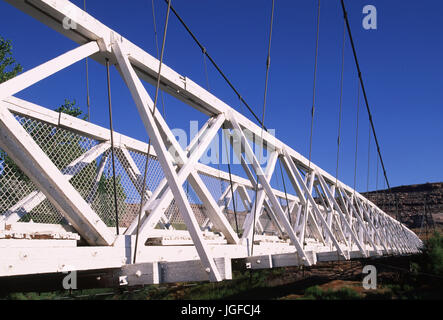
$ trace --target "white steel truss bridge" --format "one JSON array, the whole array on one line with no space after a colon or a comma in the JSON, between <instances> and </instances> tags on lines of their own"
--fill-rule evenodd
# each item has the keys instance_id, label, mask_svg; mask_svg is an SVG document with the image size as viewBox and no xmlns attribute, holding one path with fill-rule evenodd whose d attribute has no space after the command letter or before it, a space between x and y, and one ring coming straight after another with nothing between
<instances>
[{"instance_id":1,"label":"white steel truss bridge","mask_svg":"<svg viewBox=\"0 0 443 320\"><path fill-rule=\"evenodd\" d=\"M33 275L58 274L69 271L87 272L97 270L112 271L108 282L114 285L132 285L187 281L219 281L232 278L232 263L236 261L251 269L304 265L309 266L317 262L416 253L422 245L417 236L405 226L385 213L363 196L314 164L187 77L179 74L90 15L66 0L8 0L7 2L76 42L79 46L0 85L0 147L3 156L0 160L0 280ZM87 57L103 64L107 61L116 68L128 88L148 134L152 148L147 143L69 115L54 111L14 96L18 92ZM154 102L141 81L156 86L161 65L159 88L209 117L187 148L182 148L160 112L153 112ZM229 143L229 148L240 160L246 178L225 172L198 161L219 132ZM271 185L270 181L279 160L295 192L286 194ZM111 152L115 157L115 175L119 181L119 189L112 191ZM267 150L267 162L263 167L254 149L258 144ZM76 22L76 29L65 29L62 22L66 17ZM117 201L119 210L117 235L113 194ZM93 286L100 286L106 277L95 276ZM233 196L240 199L237 212L233 212ZM148 178L146 189L143 180L145 172ZM141 216L138 212L143 199L144 204ZM185 184L192 190L186 193Z\"/></svg>"}]
</instances>

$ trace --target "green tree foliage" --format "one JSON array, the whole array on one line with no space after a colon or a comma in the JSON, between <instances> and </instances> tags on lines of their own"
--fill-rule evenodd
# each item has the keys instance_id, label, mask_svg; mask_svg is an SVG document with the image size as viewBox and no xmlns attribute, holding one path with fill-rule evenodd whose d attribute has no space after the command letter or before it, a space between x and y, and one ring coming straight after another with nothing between
<instances>
[{"instance_id":1,"label":"green tree foliage","mask_svg":"<svg viewBox=\"0 0 443 320\"><path fill-rule=\"evenodd\" d=\"M0 36L0 83L4 82L14 77L23 70L22 66L16 62L12 55L12 46L10 40L6 40Z\"/></svg>"},{"instance_id":2,"label":"green tree foliage","mask_svg":"<svg viewBox=\"0 0 443 320\"><path fill-rule=\"evenodd\" d=\"M10 40L6 40L0 36L0 83L4 82L14 77L23 70L22 66L16 62L12 55L12 45ZM15 169L19 169L6 154L3 150L0 149L0 164L2 164L14 167ZM20 172L22 180L25 176Z\"/></svg>"},{"instance_id":3,"label":"green tree foliage","mask_svg":"<svg viewBox=\"0 0 443 320\"><path fill-rule=\"evenodd\" d=\"M301 299L312 300L358 300L362 298L356 291L352 289L347 287L343 287L337 290L329 289L325 290L316 285L317 286L310 287L305 290L305 296Z\"/></svg>"},{"instance_id":4,"label":"green tree foliage","mask_svg":"<svg viewBox=\"0 0 443 320\"><path fill-rule=\"evenodd\" d=\"M80 118L84 120L87 120L87 115L82 115L83 113L80 107L76 106L76 102L75 100L71 101L67 99L65 99L65 103L58 108L55 109L56 112L60 112L76 117Z\"/></svg>"},{"instance_id":5,"label":"green tree foliage","mask_svg":"<svg viewBox=\"0 0 443 320\"><path fill-rule=\"evenodd\" d=\"M443 276L443 236L441 233L435 232L432 237L429 238L425 243L423 250L423 260L422 267L425 271L438 276Z\"/></svg>"}]
</instances>

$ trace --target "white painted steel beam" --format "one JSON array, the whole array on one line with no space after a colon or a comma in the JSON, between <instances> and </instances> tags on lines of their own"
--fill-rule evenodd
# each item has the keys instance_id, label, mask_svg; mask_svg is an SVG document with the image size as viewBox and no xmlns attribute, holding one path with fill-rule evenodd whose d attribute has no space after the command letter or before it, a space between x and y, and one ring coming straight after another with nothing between
<instances>
[{"instance_id":1,"label":"white painted steel beam","mask_svg":"<svg viewBox=\"0 0 443 320\"><path fill-rule=\"evenodd\" d=\"M0 84L0 100L15 94L26 88L71 65L99 51L100 50L98 44L94 41L92 41L68 52L43 64L23 73L18 75L10 80Z\"/></svg>"}]
</instances>

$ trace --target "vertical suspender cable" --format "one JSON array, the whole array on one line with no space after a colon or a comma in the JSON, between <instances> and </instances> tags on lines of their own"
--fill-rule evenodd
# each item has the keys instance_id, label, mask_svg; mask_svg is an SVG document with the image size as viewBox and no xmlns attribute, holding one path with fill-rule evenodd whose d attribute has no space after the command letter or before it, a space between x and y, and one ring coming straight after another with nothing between
<instances>
[{"instance_id":1,"label":"vertical suspender cable","mask_svg":"<svg viewBox=\"0 0 443 320\"><path fill-rule=\"evenodd\" d=\"M88 61L88 57L86 57L85 60L86 79L86 92L87 100L86 98L87 107L88 121L90 122L91 117L90 116L90 104L89 85L89 78ZM84 10L86 13L86 0L84 0L83 5Z\"/></svg>"},{"instance_id":2,"label":"vertical suspender cable","mask_svg":"<svg viewBox=\"0 0 443 320\"><path fill-rule=\"evenodd\" d=\"M335 183L336 187L336 193L339 193L338 186L338 182L339 162L340 148L341 140L340 142L341 136L341 125L342 115L343 93L343 86L344 68L345 46L345 24L343 24L343 34L342 49L341 66L340 85L340 89L339 110L338 129L337 146L337 150L336 173L336 179ZM337 250L337 261L339 261L339 254ZM332 206L331 210L335 209Z\"/></svg>"},{"instance_id":3,"label":"vertical suspender cable","mask_svg":"<svg viewBox=\"0 0 443 320\"><path fill-rule=\"evenodd\" d=\"M275 0L272 0L272 5L270 25L270 29L268 43L268 53L266 63L266 72L265 81L264 98L262 115L261 128L261 138L260 142L264 142L263 141L264 121L266 108L266 102L268 82L269 76L270 60L270 56L272 36L272 31L274 15ZM252 235L251 252L251 256L253 255L254 241L256 223L257 201L258 188L259 182L258 175L257 173L257 178L255 190L255 201L253 219L253 230ZM268 177L264 177L265 179ZM261 158L261 152L260 155Z\"/></svg>"},{"instance_id":4,"label":"vertical suspender cable","mask_svg":"<svg viewBox=\"0 0 443 320\"><path fill-rule=\"evenodd\" d=\"M282 183L284 188L285 198L287 206L288 216L289 223L292 225L291 216L291 214L289 206L289 201L288 199L286 186L284 177L282 167L280 158L279 157L280 174L281 172Z\"/></svg>"},{"instance_id":5,"label":"vertical suspender cable","mask_svg":"<svg viewBox=\"0 0 443 320\"><path fill-rule=\"evenodd\" d=\"M379 167L379 159L377 156L376 167L376 189L375 187L376 193L376 201L378 206L379 193L378 186Z\"/></svg>"},{"instance_id":6,"label":"vertical suspender cable","mask_svg":"<svg viewBox=\"0 0 443 320\"><path fill-rule=\"evenodd\" d=\"M318 54L319 39L320 19L320 0L318 0L317 21L316 41L315 54L314 69L313 90L312 104L311 111L311 121L310 132L309 153L309 168L310 170L311 164L312 144L313 134L314 116L315 112L315 107L316 85L316 76L317 72Z\"/></svg>"},{"instance_id":7,"label":"vertical suspender cable","mask_svg":"<svg viewBox=\"0 0 443 320\"><path fill-rule=\"evenodd\" d=\"M88 120L90 123L91 119L90 104L89 86L89 82L88 65L88 58L85 58L86 77L86 82L87 100L87 104Z\"/></svg>"},{"instance_id":8,"label":"vertical suspender cable","mask_svg":"<svg viewBox=\"0 0 443 320\"><path fill-rule=\"evenodd\" d=\"M221 161L220 152L219 150L217 153L218 164L217 162L218 176L218 178L220 182L220 196L224 193L223 182L221 175L220 164L222 160Z\"/></svg>"},{"instance_id":9,"label":"vertical suspender cable","mask_svg":"<svg viewBox=\"0 0 443 320\"><path fill-rule=\"evenodd\" d=\"M341 69L340 86L340 90L339 111L338 129L337 148L337 152L336 173L336 187L338 181L339 161L340 148L341 140L341 129L342 115L343 93L343 86L344 68L345 46L345 42L346 36L345 31L345 24L343 24L343 37L342 48Z\"/></svg>"},{"instance_id":10,"label":"vertical suspender cable","mask_svg":"<svg viewBox=\"0 0 443 320\"><path fill-rule=\"evenodd\" d=\"M159 51L158 36L156 22L156 16L155 11L154 0L152 0L152 10L153 20L153 24L155 39L156 47L157 59L159 59ZM165 112L165 108L163 92L160 92L162 105L163 115L164 118L166 116Z\"/></svg>"},{"instance_id":11,"label":"vertical suspender cable","mask_svg":"<svg viewBox=\"0 0 443 320\"><path fill-rule=\"evenodd\" d=\"M266 106L267 90L268 86L269 72L270 68L271 50L272 32L274 13L274 8L275 0L272 0L272 8L270 26L270 30L268 44L268 53L266 61L266 74L265 79L264 100L263 106L262 123L262 133L263 135L263 130Z\"/></svg>"},{"instance_id":12,"label":"vertical suspender cable","mask_svg":"<svg viewBox=\"0 0 443 320\"><path fill-rule=\"evenodd\" d=\"M311 164L312 148L313 132L314 122L315 108L316 86L316 80L318 61L319 36L320 28L320 14L321 2L322 1L318 0L317 17L316 34L315 57L314 63L313 86L312 102L311 111L310 136L309 143L309 163L308 168L310 168L306 171L306 175L310 175L311 173Z\"/></svg>"},{"instance_id":13,"label":"vertical suspender cable","mask_svg":"<svg viewBox=\"0 0 443 320\"><path fill-rule=\"evenodd\" d=\"M354 185L353 190L354 188L354 195L355 193L356 187L356 183L358 156L358 143L359 123L359 115L360 95L360 88L358 85L357 90L358 88L357 99L357 103L356 122L356 133L355 148L355 152L354 171Z\"/></svg>"},{"instance_id":14,"label":"vertical suspender cable","mask_svg":"<svg viewBox=\"0 0 443 320\"><path fill-rule=\"evenodd\" d=\"M172 0L167 0L168 5L167 10L164 29L162 45L160 57L159 69L158 71L154 103L152 114L154 116L156 110L159 92L160 83L161 79L161 71L163 63L163 59L165 46L167 30ZM141 197L139 211L137 227L136 232L136 236L134 256L133 263L136 263L137 251L138 242L139 234L139 229L141 217L143 209L143 203L146 191L146 185L149 156L151 147L150 138L148 144L148 149L146 157L145 168Z\"/></svg>"},{"instance_id":15,"label":"vertical suspender cable","mask_svg":"<svg viewBox=\"0 0 443 320\"><path fill-rule=\"evenodd\" d=\"M204 47L202 51L203 59L204 68L205 74L205 78L208 92L209 91L210 91L209 79L208 74L206 58L206 50Z\"/></svg>"},{"instance_id":16,"label":"vertical suspender cable","mask_svg":"<svg viewBox=\"0 0 443 320\"><path fill-rule=\"evenodd\" d=\"M370 153L371 139L371 135L370 128L369 126L368 137L368 153L367 170L367 177L366 192L369 192L369 188L370 172Z\"/></svg>"},{"instance_id":17,"label":"vertical suspender cable","mask_svg":"<svg viewBox=\"0 0 443 320\"><path fill-rule=\"evenodd\" d=\"M115 216L116 230L116 234L119 235L119 228L118 209L117 192L116 183L115 160L114 142L113 135L113 124L112 115L111 92L110 78L109 65L109 60L110 59L106 58L107 81L108 93L108 99L109 119L110 125L111 147L112 166L113 174L113 180L114 200Z\"/></svg>"},{"instance_id":18,"label":"vertical suspender cable","mask_svg":"<svg viewBox=\"0 0 443 320\"><path fill-rule=\"evenodd\" d=\"M239 233L238 221L237 214L236 203L234 195L233 184L231 172L230 162L228 150L228 145L225 138L225 145L228 163L227 162L228 168L228 172L229 174L231 198L233 203L234 216L235 220L236 230L237 236ZM223 124L222 129L225 130L225 124ZM225 205L227 211L228 209L225 201Z\"/></svg>"}]
</instances>

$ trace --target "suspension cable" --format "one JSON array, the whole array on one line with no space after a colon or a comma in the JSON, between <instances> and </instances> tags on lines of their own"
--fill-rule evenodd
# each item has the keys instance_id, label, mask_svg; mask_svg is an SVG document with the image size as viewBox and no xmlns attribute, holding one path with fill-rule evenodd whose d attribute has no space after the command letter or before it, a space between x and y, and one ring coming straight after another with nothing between
<instances>
[{"instance_id":1,"label":"suspension cable","mask_svg":"<svg viewBox=\"0 0 443 320\"><path fill-rule=\"evenodd\" d=\"M249 105L244 99L239 92L234 86L231 82L216 63L213 58L209 55L206 49L200 42L192 32L174 8L171 5L171 10L178 19L185 29L209 60L230 87L234 92L243 104L250 112L258 123L267 131L267 129L260 120ZM167 2L169 0L164 0Z\"/></svg>"},{"instance_id":2,"label":"suspension cable","mask_svg":"<svg viewBox=\"0 0 443 320\"><path fill-rule=\"evenodd\" d=\"M339 163L339 159L341 139L341 129L342 115L343 93L343 88L344 68L345 46L346 35L345 31L345 23L343 23L343 37L342 48L341 67L340 88L339 113L338 128L337 149L337 153L336 174L336 187L338 182Z\"/></svg>"},{"instance_id":3,"label":"suspension cable","mask_svg":"<svg viewBox=\"0 0 443 320\"><path fill-rule=\"evenodd\" d=\"M164 29L162 45L160 57L159 69L158 71L154 103L152 113L154 117L157 106L161 76L161 71L163 63L163 59L165 46L167 30L172 0L167 0L168 5L167 10ZM146 155L145 169L142 188L138 219L137 227L136 232L136 236L134 256L133 263L136 263L137 251L139 232L140 222L143 209L144 203L143 203L146 191L146 185L149 157L151 146L151 138L149 138L147 154Z\"/></svg>"},{"instance_id":4,"label":"suspension cable","mask_svg":"<svg viewBox=\"0 0 443 320\"><path fill-rule=\"evenodd\" d=\"M319 39L320 21L320 0L318 0L317 20L316 39L315 55L313 85L313 95L312 99L311 116L310 137L309 148L309 170L311 166L312 141L313 139L313 131L314 121L315 107L316 85L316 76L317 72L318 56Z\"/></svg>"},{"instance_id":5,"label":"suspension cable","mask_svg":"<svg viewBox=\"0 0 443 320\"><path fill-rule=\"evenodd\" d=\"M272 37L272 31L274 15L275 0L272 0L272 6L270 24L269 30L270 28L268 43L268 53L266 62L266 66L265 85L264 91L263 108L262 112L261 131L261 138L260 142L263 142L264 123L266 107L267 97L267 90L269 77L270 61L270 56ZM253 230L252 235L251 252L251 256L253 256L254 241L256 224L257 202L258 187L259 183L258 173L256 172L257 179L255 189L255 201L253 219ZM260 151L260 158L262 154ZM260 165L260 160L258 165ZM264 148L264 144L262 147ZM264 177L265 179L268 177Z\"/></svg>"},{"instance_id":6,"label":"suspension cable","mask_svg":"<svg viewBox=\"0 0 443 320\"><path fill-rule=\"evenodd\" d=\"M117 193L116 182L115 159L113 132L112 108L111 97L110 72L109 69L109 60L110 59L106 58L107 83L108 95L108 103L109 117L110 127L111 147L112 167L113 175L113 179L114 201L115 216L116 228L116 234L119 235L119 227L118 208Z\"/></svg>"}]
</instances>

